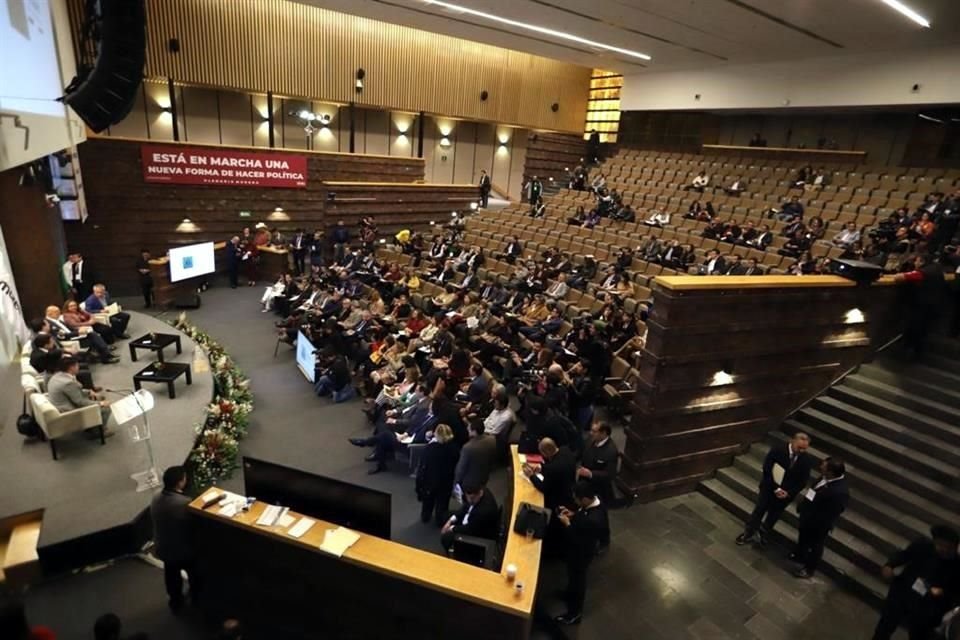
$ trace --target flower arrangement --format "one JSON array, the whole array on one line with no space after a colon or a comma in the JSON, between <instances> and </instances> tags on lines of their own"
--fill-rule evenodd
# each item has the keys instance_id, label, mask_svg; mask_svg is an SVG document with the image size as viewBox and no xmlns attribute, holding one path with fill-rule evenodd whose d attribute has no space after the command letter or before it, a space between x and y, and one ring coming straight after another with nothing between
<instances>
[{"instance_id":1,"label":"flower arrangement","mask_svg":"<svg viewBox=\"0 0 960 640\"><path fill-rule=\"evenodd\" d=\"M213 400L207 407L204 421L196 425L197 440L187 462L195 488L201 491L223 478L229 477L238 466L239 442L246 434L249 422L249 416L253 409L253 396L249 387L249 380L237 367L221 345L189 321L184 313L170 323L195 341L206 353L212 365L215 389Z\"/></svg>"}]
</instances>

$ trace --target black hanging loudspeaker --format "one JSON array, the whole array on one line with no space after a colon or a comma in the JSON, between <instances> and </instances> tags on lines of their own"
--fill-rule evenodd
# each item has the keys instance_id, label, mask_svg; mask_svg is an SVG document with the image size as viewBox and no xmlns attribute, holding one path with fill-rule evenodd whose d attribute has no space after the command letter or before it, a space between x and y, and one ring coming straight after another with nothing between
<instances>
[{"instance_id":1,"label":"black hanging loudspeaker","mask_svg":"<svg viewBox=\"0 0 960 640\"><path fill-rule=\"evenodd\" d=\"M97 54L93 66L82 69L66 89L62 101L73 109L95 133L121 121L130 111L135 101L137 91L142 83L145 60L145 24L146 18L144 0L100 0L86 4L93 15L88 15L84 31L98 40L96 44Z\"/></svg>"},{"instance_id":2,"label":"black hanging loudspeaker","mask_svg":"<svg viewBox=\"0 0 960 640\"><path fill-rule=\"evenodd\" d=\"M551 105L551 109L553 112L557 112L559 109L559 105L558 103L554 103Z\"/></svg>"}]
</instances>

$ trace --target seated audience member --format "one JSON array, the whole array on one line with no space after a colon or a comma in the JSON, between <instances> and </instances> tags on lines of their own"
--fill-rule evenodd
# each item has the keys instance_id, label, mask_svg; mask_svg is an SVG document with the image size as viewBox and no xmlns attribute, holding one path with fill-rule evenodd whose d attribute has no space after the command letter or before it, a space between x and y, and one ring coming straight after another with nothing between
<instances>
[{"instance_id":1,"label":"seated audience member","mask_svg":"<svg viewBox=\"0 0 960 640\"><path fill-rule=\"evenodd\" d=\"M453 486L456 467L459 456L459 446L454 440L453 432L447 424L439 424L421 453L416 474L416 494L421 503L420 521L424 523L429 522L432 516L437 526L441 526L447 517Z\"/></svg>"},{"instance_id":2,"label":"seated audience member","mask_svg":"<svg viewBox=\"0 0 960 640\"><path fill-rule=\"evenodd\" d=\"M821 167L811 174L812 176L803 187L805 191L810 191L822 188L830 184L830 173Z\"/></svg>"},{"instance_id":3,"label":"seated audience member","mask_svg":"<svg viewBox=\"0 0 960 640\"><path fill-rule=\"evenodd\" d=\"M592 180L590 190L598 195L605 190L606 184L606 179L604 175L600 173Z\"/></svg>"},{"instance_id":4,"label":"seated audience member","mask_svg":"<svg viewBox=\"0 0 960 640\"><path fill-rule=\"evenodd\" d=\"M433 430L440 422L439 417L444 411L445 398L435 393L431 396L427 394L418 404L411 407L401 414L387 412L387 417L378 423L373 436L366 438L350 438L348 442L359 447L373 447L374 451L365 460L377 463L368 473L372 475L386 470L386 464L396 450L411 444L426 444L433 435Z\"/></svg>"},{"instance_id":5,"label":"seated audience member","mask_svg":"<svg viewBox=\"0 0 960 640\"><path fill-rule=\"evenodd\" d=\"M748 258L746 261L746 265L743 271L740 275L752 276L755 275L764 275L763 271L758 265L756 259L752 258Z\"/></svg>"},{"instance_id":6,"label":"seated audience member","mask_svg":"<svg viewBox=\"0 0 960 640\"><path fill-rule=\"evenodd\" d=\"M666 212L658 210L652 210L650 216L642 223L646 225L661 228L670 224L670 214Z\"/></svg>"},{"instance_id":7,"label":"seated audience member","mask_svg":"<svg viewBox=\"0 0 960 640\"><path fill-rule=\"evenodd\" d=\"M627 204L619 209L613 214L612 218L627 223L631 223L636 221L636 215L635 211L631 205Z\"/></svg>"},{"instance_id":8,"label":"seated audience member","mask_svg":"<svg viewBox=\"0 0 960 640\"><path fill-rule=\"evenodd\" d=\"M737 222L731 220L720 235L719 240L724 242L739 243L743 230Z\"/></svg>"},{"instance_id":9,"label":"seated audience member","mask_svg":"<svg viewBox=\"0 0 960 640\"><path fill-rule=\"evenodd\" d=\"M593 208L588 212L586 217L582 225L581 224L582 228L586 228L591 229L599 223L601 216L599 208Z\"/></svg>"},{"instance_id":10,"label":"seated audience member","mask_svg":"<svg viewBox=\"0 0 960 640\"><path fill-rule=\"evenodd\" d=\"M778 220L784 222L789 222L803 218L804 208L798 196L792 196L790 200L783 204L779 212L772 212L769 217L774 217Z\"/></svg>"},{"instance_id":11,"label":"seated audience member","mask_svg":"<svg viewBox=\"0 0 960 640\"><path fill-rule=\"evenodd\" d=\"M803 251L799 256L795 262L788 266L787 271L789 275L809 275L814 273L818 264L812 257L809 251Z\"/></svg>"},{"instance_id":12,"label":"seated audience member","mask_svg":"<svg viewBox=\"0 0 960 640\"><path fill-rule=\"evenodd\" d=\"M808 250L812 243L810 236L803 231L797 230L785 243L783 247L776 253L790 257L795 257Z\"/></svg>"},{"instance_id":13,"label":"seated audience member","mask_svg":"<svg viewBox=\"0 0 960 640\"><path fill-rule=\"evenodd\" d=\"M137 633L130 635L122 635L122 624L120 618L111 612L98 617L94 625L94 640L148 640L147 634L143 633Z\"/></svg>"},{"instance_id":14,"label":"seated audience member","mask_svg":"<svg viewBox=\"0 0 960 640\"><path fill-rule=\"evenodd\" d=\"M684 219L692 219L696 220L700 219L700 215L703 210L703 207L700 200L699 199L692 201L689 206L687 211L684 215Z\"/></svg>"},{"instance_id":15,"label":"seated audience member","mask_svg":"<svg viewBox=\"0 0 960 640\"><path fill-rule=\"evenodd\" d=\"M703 263L699 266L697 271L698 275L722 275L726 269L726 262L716 249L712 249L708 251Z\"/></svg>"},{"instance_id":16,"label":"seated audience member","mask_svg":"<svg viewBox=\"0 0 960 640\"><path fill-rule=\"evenodd\" d=\"M811 244L816 241L820 240L824 237L826 228L821 217L816 216L811 219L809 224L806 229L805 233L808 237Z\"/></svg>"},{"instance_id":17,"label":"seated audience member","mask_svg":"<svg viewBox=\"0 0 960 640\"><path fill-rule=\"evenodd\" d=\"M724 191L729 195L734 196L738 196L742 194L746 189L746 181L739 177L737 177L729 186L724 188Z\"/></svg>"},{"instance_id":18,"label":"seated audience member","mask_svg":"<svg viewBox=\"0 0 960 640\"><path fill-rule=\"evenodd\" d=\"M562 300L570 289L566 282L567 278L566 273L559 273L556 280L548 287L544 293L544 295L555 300Z\"/></svg>"},{"instance_id":19,"label":"seated audience member","mask_svg":"<svg viewBox=\"0 0 960 640\"><path fill-rule=\"evenodd\" d=\"M502 253L495 254L495 257L513 265L517 258L522 255L523 247L518 237L517 236L513 236L506 246Z\"/></svg>"},{"instance_id":20,"label":"seated audience member","mask_svg":"<svg viewBox=\"0 0 960 640\"><path fill-rule=\"evenodd\" d=\"M573 216L568 217L567 222L569 224L577 226L582 226L586 219L586 213L584 207L581 205L577 207L577 208Z\"/></svg>"},{"instance_id":21,"label":"seated audience member","mask_svg":"<svg viewBox=\"0 0 960 640\"><path fill-rule=\"evenodd\" d=\"M734 244L749 246L749 242L757 237L759 233L753 222L748 220L741 229L740 235L734 240Z\"/></svg>"},{"instance_id":22,"label":"seated audience member","mask_svg":"<svg viewBox=\"0 0 960 640\"><path fill-rule=\"evenodd\" d=\"M286 279L287 274L282 274L273 285L266 286L260 301L262 306L262 312L266 313L271 310L274 298L282 294L287 282Z\"/></svg>"},{"instance_id":23,"label":"seated audience member","mask_svg":"<svg viewBox=\"0 0 960 640\"><path fill-rule=\"evenodd\" d=\"M739 255L735 254L732 254L728 257L730 258L724 271L724 275L732 275L734 276L743 275L744 266Z\"/></svg>"},{"instance_id":24,"label":"seated audience member","mask_svg":"<svg viewBox=\"0 0 960 640\"><path fill-rule=\"evenodd\" d=\"M95 284L93 287L93 292L85 301L85 310L90 313L104 312L111 303L111 299L109 294L103 284ZM110 315L109 322L116 336L123 339L131 337L125 333L130 320L130 315L122 310L117 313Z\"/></svg>"},{"instance_id":25,"label":"seated audience member","mask_svg":"<svg viewBox=\"0 0 960 640\"><path fill-rule=\"evenodd\" d=\"M924 242L929 241L933 236L935 229L935 224L930 213L925 210L910 228L910 234L912 238Z\"/></svg>"},{"instance_id":26,"label":"seated audience member","mask_svg":"<svg viewBox=\"0 0 960 640\"><path fill-rule=\"evenodd\" d=\"M701 236L710 239L720 239L720 238L732 222L724 221L720 219L715 219L706 225L701 233Z\"/></svg>"},{"instance_id":27,"label":"seated audience member","mask_svg":"<svg viewBox=\"0 0 960 640\"><path fill-rule=\"evenodd\" d=\"M505 430L511 428L516 422L516 417L509 405L509 396L506 388L502 385L495 385L491 394L493 402L493 409L483 420L484 433L498 437Z\"/></svg>"},{"instance_id":28,"label":"seated audience member","mask_svg":"<svg viewBox=\"0 0 960 640\"><path fill-rule=\"evenodd\" d=\"M756 236L751 240L747 240L745 244L756 249L763 251L772 243L774 236L768 225L763 224Z\"/></svg>"},{"instance_id":29,"label":"seated audience member","mask_svg":"<svg viewBox=\"0 0 960 640\"><path fill-rule=\"evenodd\" d=\"M314 385L314 390L318 396L332 395L334 402L339 403L354 398L355 392L352 383L349 367L344 356L336 353L331 347L322 353L317 365L317 371L319 375Z\"/></svg>"},{"instance_id":30,"label":"seated audience member","mask_svg":"<svg viewBox=\"0 0 960 640\"><path fill-rule=\"evenodd\" d=\"M706 187L709 185L710 179L705 170L702 170L692 179L691 183L685 186L683 190L691 190L703 193Z\"/></svg>"},{"instance_id":31,"label":"seated audience member","mask_svg":"<svg viewBox=\"0 0 960 640\"><path fill-rule=\"evenodd\" d=\"M106 426L110 417L109 402L99 396L92 390L83 388L77 377L80 370L80 365L77 359L71 356L64 356L60 360L57 372L50 377L47 383L47 395L51 403L59 412L64 413L92 405L99 405L104 432L105 436L113 435L114 431ZM99 437L99 431L95 427L85 430L89 437Z\"/></svg>"},{"instance_id":32,"label":"seated audience member","mask_svg":"<svg viewBox=\"0 0 960 640\"><path fill-rule=\"evenodd\" d=\"M83 334L81 332L72 330L62 319L60 309L52 305L47 307L45 319L52 335L59 340L80 340L86 342L90 350L96 354L102 364L109 364L119 362L119 358L112 354L110 347L102 337L97 332L93 331Z\"/></svg>"},{"instance_id":33,"label":"seated audience member","mask_svg":"<svg viewBox=\"0 0 960 640\"><path fill-rule=\"evenodd\" d=\"M73 300L69 300L63 304L61 318L66 325L71 329L81 334L87 333L91 330L99 334L108 345L112 345L116 339L112 327L109 325L98 322L90 313L82 310L77 302Z\"/></svg>"},{"instance_id":34,"label":"seated audience member","mask_svg":"<svg viewBox=\"0 0 960 640\"><path fill-rule=\"evenodd\" d=\"M546 207L544 203L542 197L532 204L530 211L529 216L533 218L541 218L545 217Z\"/></svg>"},{"instance_id":35,"label":"seated audience member","mask_svg":"<svg viewBox=\"0 0 960 640\"><path fill-rule=\"evenodd\" d=\"M852 221L847 223L844 229L833 236L832 243L835 246L847 249L853 246L859 242L861 238L860 232L856 227L856 223Z\"/></svg>"},{"instance_id":36,"label":"seated audience member","mask_svg":"<svg viewBox=\"0 0 960 640\"><path fill-rule=\"evenodd\" d=\"M477 484L463 487L463 495L464 501L460 510L446 521L441 530L441 544L449 554L452 549L456 536L462 535L494 540L498 537L500 524L500 513L498 505L492 493L485 486Z\"/></svg>"},{"instance_id":37,"label":"seated audience member","mask_svg":"<svg viewBox=\"0 0 960 640\"><path fill-rule=\"evenodd\" d=\"M793 187L802 188L806 185L808 181L813 179L813 170L811 166L808 165L801 168L797 171L796 177L792 184Z\"/></svg>"}]
</instances>

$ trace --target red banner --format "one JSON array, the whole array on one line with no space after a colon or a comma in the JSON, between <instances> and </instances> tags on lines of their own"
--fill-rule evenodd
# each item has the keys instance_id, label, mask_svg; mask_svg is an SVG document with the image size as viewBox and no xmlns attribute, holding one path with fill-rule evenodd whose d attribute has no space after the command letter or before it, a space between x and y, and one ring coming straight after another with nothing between
<instances>
[{"instance_id":1,"label":"red banner","mask_svg":"<svg viewBox=\"0 0 960 640\"><path fill-rule=\"evenodd\" d=\"M144 181L153 183L259 187L305 188L307 175L307 157L299 155L209 148L160 145L141 145L141 155Z\"/></svg>"}]
</instances>

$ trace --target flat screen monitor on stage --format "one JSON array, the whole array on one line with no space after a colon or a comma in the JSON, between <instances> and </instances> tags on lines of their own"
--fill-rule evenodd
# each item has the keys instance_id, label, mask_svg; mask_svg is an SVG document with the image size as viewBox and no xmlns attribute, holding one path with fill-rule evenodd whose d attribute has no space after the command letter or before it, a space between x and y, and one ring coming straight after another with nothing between
<instances>
[{"instance_id":1,"label":"flat screen monitor on stage","mask_svg":"<svg viewBox=\"0 0 960 640\"><path fill-rule=\"evenodd\" d=\"M300 331L297 336L296 351L296 358L297 366L303 374L311 383L315 382L316 359L314 355L315 348L309 338Z\"/></svg>"},{"instance_id":2,"label":"flat screen monitor on stage","mask_svg":"<svg viewBox=\"0 0 960 640\"><path fill-rule=\"evenodd\" d=\"M212 273L215 271L214 242L202 243L169 249L170 282L176 282Z\"/></svg>"},{"instance_id":3,"label":"flat screen monitor on stage","mask_svg":"<svg viewBox=\"0 0 960 640\"><path fill-rule=\"evenodd\" d=\"M276 464L244 456L243 461L245 493L261 501L290 508L294 511L385 539L391 539L391 495L344 482Z\"/></svg>"}]
</instances>

